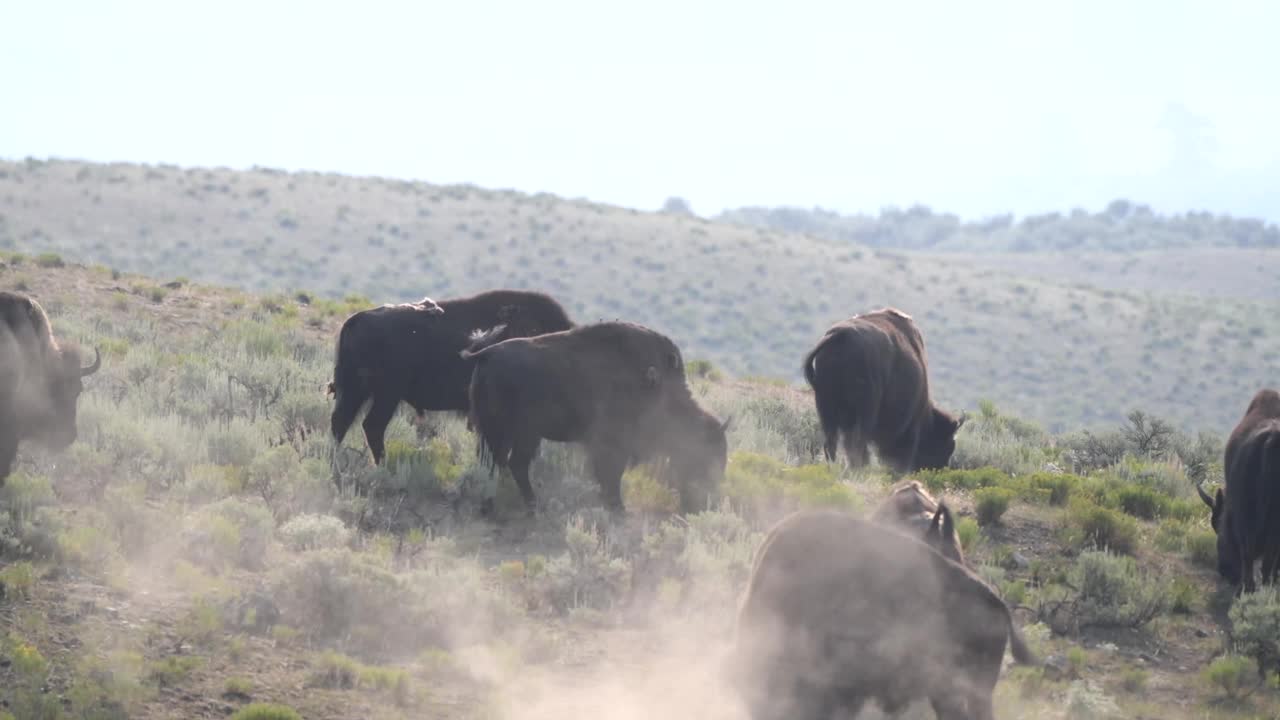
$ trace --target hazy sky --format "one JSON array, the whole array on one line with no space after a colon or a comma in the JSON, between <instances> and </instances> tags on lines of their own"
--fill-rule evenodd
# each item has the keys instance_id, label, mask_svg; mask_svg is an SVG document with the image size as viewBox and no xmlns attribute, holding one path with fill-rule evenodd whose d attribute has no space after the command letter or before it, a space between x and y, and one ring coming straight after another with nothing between
<instances>
[{"instance_id":1,"label":"hazy sky","mask_svg":"<svg viewBox=\"0 0 1280 720\"><path fill-rule=\"evenodd\" d=\"M1120 195L1166 210L1205 209L1280 219L1280 3L1170 0L921 2L692 0L621 3L596 0L401 2L237 2L11 0L0 6L0 158L46 157L328 170L540 191L654 209L669 195L682 195L702 215L745 204L819 206L849 212L918 202L966 216L1100 206Z\"/></svg>"}]
</instances>

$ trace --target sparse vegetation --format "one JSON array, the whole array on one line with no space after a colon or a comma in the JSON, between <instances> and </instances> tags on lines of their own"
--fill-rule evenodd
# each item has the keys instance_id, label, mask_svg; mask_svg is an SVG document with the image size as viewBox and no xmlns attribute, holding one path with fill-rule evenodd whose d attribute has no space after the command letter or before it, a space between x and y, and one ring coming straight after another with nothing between
<instances>
[{"instance_id":1,"label":"sparse vegetation","mask_svg":"<svg viewBox=\"0 0 1280 720\"><path fill-rule=\"evenodd\" d=\"M55 326L70 338L97 337L105 349L103 371L86 382L76 444L57 455L25 445L0 494L0 702L15 717L106 718L200 715L212 700L223 714L248 701L289 702L304 717L522 717L511 705L547 676L564 682L563 703L594 683L605 667L638 690L624 701L659 717L641 674L705 688L706 661L732 637L733 611L764 531L782 514L800 507L834 507L860 512L879 503L894 478L877 465L855 472L824 462L811 397L784 382L733 378L728 366L689 365L694 393L721 418L733 416L727 479L707 511L676 517L672 490L640 466L626 474L627 518L609 518L579 450L546 442L532 471L545 506L526 522L511 481L480 466L463 419L442 415L419 427L402 412L389 428L387 465L373 468L357 432L335 453L326 435L329 404L317 382L331 373L333 333L348 311L369 303L280 294L265 299L186 283L154 305L145 294L116 291L136 279L28 262L23 272L50 305ZM1268 686L1253 692L1258 671L1276 676L1275 603L1262 593L1231 604L1231 635L1217 631L1216 540L1191 480L1220 477L1221 442L1208 435L1191 437L1151 419L1093 431L1094 441L1038 426L984 403L962 431L954 467L915 475L951 505L967 559L1009 602L1037 652L1060 659L1064 675L1015 667L999 684L997 715L1051 717L1070 711L1181 718L1236 716L1213 695L1247 696L1247 712L1270 717L1280 700ZM1153 646L1185 658L1207 658L1224 648L1248 662L1219 681L1194 660L1139 662ZM245 705L242 717L293 717L285 706ZM478 504L493 497L497 522L479 517Z\"/></svg>"}]
</instances>

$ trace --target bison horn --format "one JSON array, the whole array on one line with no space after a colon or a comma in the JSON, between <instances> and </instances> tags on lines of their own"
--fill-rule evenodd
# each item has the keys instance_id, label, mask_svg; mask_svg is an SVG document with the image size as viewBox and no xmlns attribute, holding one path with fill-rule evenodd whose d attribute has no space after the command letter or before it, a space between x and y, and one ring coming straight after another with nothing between
<instances>
[{"instance_id":1,"label":"bison horn","mask_svg":"<svg viewBox=\"0 0 1280 720\"><path fill-rule=\"evenodd\" d=\"M962 411L962 412L956 423L956 429L957 431L964 425L968 418L968 414L967 411Z\"/></svg>"},{"instance_id":2,"label":"bison horn","mask_svg":"<svg viewBox=\"0 0 1280 720\"><path fill-rule=\"evenodd\" d=\"M101 363L100 353L98 347L94 346L95 358L94 362L89 367L80 369L81 377L86 377L92 375L100 369Z\"/></svg>"},{"instance_id":3,"label":"bison horn","mask_svg":"<svg viewBox=\"0 0 1280 720\"><path fill-rule=\"evenodd\" d=\"M1201 485L1197 482L1196 489L1201 499L1212 509L1215 507L1214 500L1206 493Z\"/></svg>"},{"instance_id":4,"label":"bison horn","mask_svg":"<svg viewBox=\"0 0 1280 720\"><path fill-rule=\"evenodd\" d=\"M734 420L734 416L731 415L724 420L721 424L721 428L723 432L727 433L730 427Z\"/></svg>"}]
</instances>

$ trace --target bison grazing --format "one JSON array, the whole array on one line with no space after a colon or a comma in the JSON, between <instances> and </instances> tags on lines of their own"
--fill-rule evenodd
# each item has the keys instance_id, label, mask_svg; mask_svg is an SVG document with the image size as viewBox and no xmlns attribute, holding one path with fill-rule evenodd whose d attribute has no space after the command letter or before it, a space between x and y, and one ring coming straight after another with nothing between
<instances>
[{"instance_id":1,"label":"bison grazing","mask_svg":"<svg viewBox=\"0 0 1280 720\"><path fill-rule=\"evenodd\" d=\"M847 319L833 325L805 358L803 371L808 384L813 388L817 412L825 437L826 458L834 462L838 437L842 440L850 466L859 467L868 462L868 444L874 444L881 459L896 472L912 472L921 469L946 467L955 449L954 437L964 421L933 405L929 392L924 339L909 315L890 307Z\"/></svg>"},{"instance_id":2,"label":"bison grazing","mask_svg":"<svg viewBox=\"0 0 1280 720\"><path fill-rule=\"evenodd\" d=\"M493 468L509 468L531 513L536 500L529 478L529 468L542 440L584 443L607 508L622 511L621 476L628 465L651 460L666 460L668 475L675 479L685 511L696 509L700 490L707 490L723 476L727 456L726 427L697 404L686 382L680 351L668 337L639 325L623 322L602 322L561 332L507 340L466 355L476 360L470 391L471 422L480 439L480 451Z\"/></svg>"},{"instance_id":3,"label":"bison grazing","mask_svg":"<svg viewBox=\"0 0 1280 720\"><path fill-rule=\"evenodd\" d=\"M11 472L20 440L32 439L54 450L61 450L73 443L77 436L76 423L77 401L83 389L82 378L97 372L102 364L96 347L94 363L82 368L80 352L72 346L60 343L54 336L46 314L38 302L26 296L0 291L0 486Z\"/></svg>"},{"instance_id":4,"label":"bison grazing","mask_svg":"<svg viewBox=\"0 0 1280 720\"><path fill-rule=\"evenodd\" d=\"M568 329L573 326L560 304L543 293L509 290L497 290L435 303L428 298L419 303L383 306L354 313L344 323L338 335L333 383L328 386L336 401L330 420L333 439L339 444L363 407L371 403L362 427L376 464L383 461L385 430L402 400L418 411L452 411L464 413L468 410L468 384L473 363L459 355L469 342L473 331L503 324L505 337L520 337Z\"/></svg>"},{"instance_id":5,"label":"bison grazing","mask_svg":"<svg viewBox=\"0 0 1280 720\"><path fill-rule=\"evenodd\" d=\"M1253 592L1256 588L1253 569L1257 559L1262 561L1262 583L1276 582L1280 563L1280 393L1271 389L1262 389L1254 396L1244 416L1231 433L1224 452L1224 488L1220 488L1212 499L1198 486L1200 497L1211 507L1211 524L1217 534L1218 572L1236 587L1238 596L1241 592Z\"/></svg>"},{"instance_id":6,"label":"bison grazing","mask_svg":"<svg viewBox=\"0 0 1280 720\"><path fill-rule=\"evenodd\" d=\"M991 587L970 570L947 559L924 544L893 529L840 512L819 510L795 512L771 528L755 557L752 572L739 611L734 652L727 670L755 719L829 718L844 710L853 718L867 700L876 700L887 714L896 714L915 699L928 697L938 718L993 719L992 698L1008 640L1016 661L1029 664L1036 661L1013 621L1009 608Z\"/></svg>"},{"instance_id":7,"label":"bison grazing","mask_svg":"<svg viewBox=\"0 0 1280 720\"><path fill-rule=\"evenodd\" d=\"M913 480L896 486L871 515L872 520L881 524L899 528L922 539L937 551L957 563L965 564L961 545L949 507L931 496L919 481Z\"/></svg>"}]
</instances>

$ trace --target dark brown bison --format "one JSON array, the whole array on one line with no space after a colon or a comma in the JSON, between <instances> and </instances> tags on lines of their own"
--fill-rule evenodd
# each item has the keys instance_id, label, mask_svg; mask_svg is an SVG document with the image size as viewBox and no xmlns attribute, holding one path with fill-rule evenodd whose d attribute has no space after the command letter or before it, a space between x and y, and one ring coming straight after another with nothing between
<instances>
[{"instance_id":1,"label":"dark brown bison","mask_svg":"<svg viewBox=\"0 0 1280 720\"><path fill-rule=\"evenodd\" d=\"M804 360L803 374L814 392L817 413L825 436L825 455L830 462L835 460L838 439L842 441L850 466L859 467L868 462L868 444L873 444L882 460L897 472L909 473L921 469L946 467L955 449L954 436L965 421L935 406L930 399L924 339L909 315L891 307L845 319L830 328Z\"/></svg>"},{"instance_id":2,"label":"dark brown bison","mask_svg":"<svg viewBox=\"0 0 1280 720\"><path fill-rule=\"evenodd\" d=\"M972 571L943 557L923 543L896 530L839 511L817 510L794 513L772 527L755 557L754 566L739 609L734 650L727 668L755 720L791 718L826 719L843 710L853 718L867 700L876 700L887 714L895 714L915 699L928 698L938 718L992 720L992 700L1007 642L1016 661L1029 664L1036 662L1000 596Z\"/></svg>"},{"instance_id":3,"label":"dark brown bison","mask_svg":"<svg viewBox=\"0 0 1280 720\"><path fill-rule=\"evenodd\" d=\"M471 423L479 437L481 454L494 469L509 468L530 512L537 504L528 471L542 440L581 443L585 448L607 508L622 512L621 476L628 466L650 460L665 465L680 494L682 507L687 511L695 509L701 496L722 478L726 461L726 423L721 423L697 404L687 385L680 351L668 337L642 326L624 322L601 322L565 331L503 341L473 353L465 352L476 361L470 388Z\"/></svg>"},{"instance_id":4,"label":"dark brown bison","mask_svg":"<svg viewBox=\"0 0 1280 720\"><path fill-rule=\"evenodd\" d=\"M365 404L370 404L362 428L376 464L383 462L385 431L401 401L408 403L421 415L424 411L453 411L465 414L468 409L468 384L473 363L459 354L471 340L473 331L503 324L506 337L519 337L563 330L573 326L560 304L546 294L513 290L497 290L435 303L428 298L418 303L383 306L355 313L345 321L338 335L333 379L328 389L336 398L331 417L331 429L335 442L340 443Z\"/></svg>"},{"instance_id":5,"label":"dark brown bison","mask_svg":"<svg viewBox=\"0 0 1280 720\"><path fill-rule=\"evenodd\" d=\"M101 369L100 355L95 347L95 361L88 367L82 367L80 350L67 343L60 343L54 336L46 313L37 301L22 295L0 290L0 486L4 483L16 458L19 441L31 439L57 451L71 445L77 438L76 422L77 402L83 388L82 379Z\"/></svg>"},{"instance_id":6,"label":"dark brown bison","mask_svg":"<svg viewBox=\"0 0 1280 720\"><path fill-rule=\"evenodd\" d=\"M1224 485L1212 498L1198 485L1199 495L1211 509L1211 524L1217 535L1219 574L1236 587L1237 595L1256 590L1253 568L1256 561L1262 560L1262 582L1267 585L1276 581L1280 563L1280 393L1272 389L1263 389L1256 393L1244 416L1231 433L1224 452Z\"/></svg>"},{"instance_id":7,"label":"dark brown bison","mask_svg":"<svg viewBox=\"0 0 1280 720\"><path fill-rule=\"evenodd\" d=\"M878 523L902 529L906 533L922 538L924 542L948 558L960 564L965 564L962 548L951 511L945 502L940 502L931 496L919 481L913 480L897 485L872 514L871 519Z\"/></svg>"}]
</instances>

